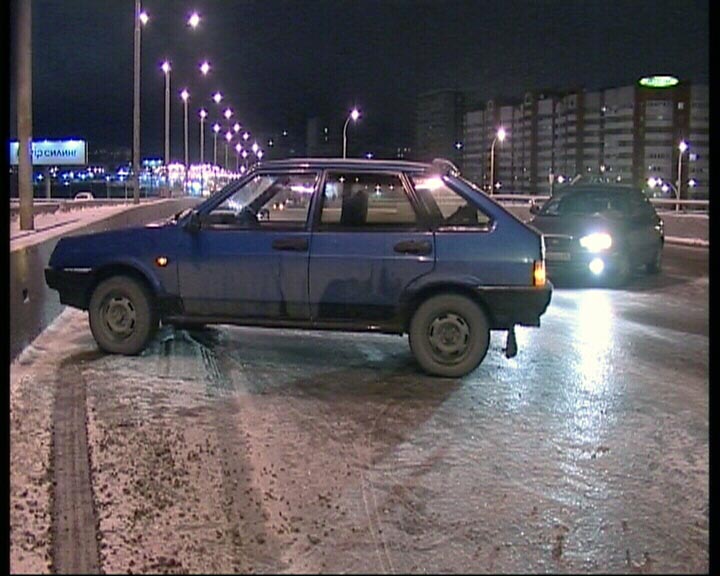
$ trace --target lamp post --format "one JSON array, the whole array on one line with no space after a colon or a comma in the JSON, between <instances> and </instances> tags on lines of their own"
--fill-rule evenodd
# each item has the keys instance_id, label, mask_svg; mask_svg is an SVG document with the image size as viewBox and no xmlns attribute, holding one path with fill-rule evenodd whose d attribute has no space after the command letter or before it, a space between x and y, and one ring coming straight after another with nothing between
<instances>
[{"instance_id":1,"label":"lamp post","mask_svg":"<svg viewBox=\"0 0 720 576\"><path fill-rule=\"evenodd\" d=\"M185 193L187 190L187 185L189 164L188 153L188 108L189 92L184 88L180 95L184 105L184 166L185 168L184 173Z\"/></svg>"},{"instance_id":2,"label":"lamp post","mask_svg":"<svg viewBox=\"0 0 720 576\"><path fill-rule=\"evenodd\" d=\"M228 168L228 153L230 142L231 142L233 137L233 133L232 132L228 130L225 136L226 140L225 153L225 162L224 166L226 171Z\"/></svg>"},{"instance_id":3,"label":"lamp post","mask_svg":"<svg viewBox=\"0 0 720 576\"><path fill-rule=\"evenodd\" d=\"M241 144L237 143L235 147L236 153L236 172L240 171L239 170L239 163L240 153L242 152L243 148Z\"/></svg>"},{"instance_id":4,"label":"lamp post","mask_svg":"<svg viewBox=\"0 0 720 576\"><path fill-rule=\"evenodd\" d=\"M200 121L200 166L201 188L201 195L203 191L204 179L204 122L208 112L204 109L200 109L199 113Z\"/></svg>"},{"instance_id":5,"label":"lamp post","mask_svg":"<svg viewBox=\"0 0 720 576\"><path fill-rule=\"evenodd\" d=\"M499 139L502 143L507 135L503 127L499 128L495 137L492 142L491 146L490 169L490 195L492 195L494 191L494 149L496 141Z\"/></svg>"},{"instance_id":6,"label":"lamp post","mask_svg":"<svg viewBox=\"0 0 720 576\"><path fill-rule=\"evenodd\" d=\"M679 153L678 158L678 166L677 183L676 192L677 200L679 201L681 195L682 173L682 159L683 155L687 150L689 146L683 139L678 146ZM676 211L679 211L680 207L679 202L676 204Z\"/></svg>"},{"instance_id":7,"label":"lamp post","mask_svg":"<svg viewBox=\"0 0 720 576\"><path fill-rule=\"evenodd\" d=\"M141 60L140 56L141 52L141 24L146 24L149 19L147 13L141 10L141 5L140 0L135 0L134 44L134 80L133 103L133 198L133 204L139 204L140 147L140 72Z\"/></svg>"},{"instance_id":8,"label":"lamp post","mask_svg":"<svg viewBox=\"0 0 720 576\"><path fill-rule=\"evenodd\" d=\"M166 60L163 63L161 67L165 75L165 121L164 144L164 158L166 181L168 185L168 189L170 189L169 182L170 149L170 108L171 104L170 99L170 77L171 67L170 62Z\"/></svg>"},{"instance_id":9,"label":"lamp post","mask_svg":"<svg viewBox=\"0 0 720 576\"><path fill-rule=\"evenodd\" d=\"M360 112L357 108L353 108L353 109L348 116L345 122L343 130L343 158L346 159L347 139L347 128L348 124L351 119L356 122L360 116Z\"/></svg>"},{"instance_id":10,"label":"lamp post","mask_svg":"<svg viewBox=\"0 0 720 576\"><path fill-rule=\"evenodd\" d=\"M221 129L220 125L216 122L213 126L214 138L214 146L213 165L217 167L217 136Z\"/></svg>"},{"instance_id":11,"label":"lamp post","mask_svg":"<svg viewBox=\"0 0 720 576\"><path fill-rule=\"evenodd\" d=\"M199 111L200 123L200 165L204 164L204 121L208 114L204 108Z\"/></svg>"}]
</instances>

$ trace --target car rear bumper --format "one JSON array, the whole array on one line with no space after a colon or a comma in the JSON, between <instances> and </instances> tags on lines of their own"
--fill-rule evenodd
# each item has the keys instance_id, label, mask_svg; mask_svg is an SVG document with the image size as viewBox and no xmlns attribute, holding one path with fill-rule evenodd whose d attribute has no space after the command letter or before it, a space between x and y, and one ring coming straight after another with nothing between
<instances>
[{"instance_id":1,"label":"car rear bumper","mask_svg":"<svg viewBox=\"0 0 720 576\"><path fill-rule=\"evenodd\" d=\"M513 286L483 287L477 288L477 293L485 304L491 316L491 329L508 329L515 325L534 326L540 326L540 318L545 312L551 300L553 286L549 281L544 287L517 287Z\"/></svg>"}]
</instances>

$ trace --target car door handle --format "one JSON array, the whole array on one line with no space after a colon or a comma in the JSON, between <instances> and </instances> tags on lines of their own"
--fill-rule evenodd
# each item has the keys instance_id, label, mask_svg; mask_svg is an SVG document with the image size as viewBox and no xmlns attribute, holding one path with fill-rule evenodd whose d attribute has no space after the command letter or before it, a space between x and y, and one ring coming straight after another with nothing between
<instances>
[{"instance_id":1,"label":"car door handle","mask_svg":"<svg viewBox=\"0 0 720 576\"><path fill-rule=\"evenodd\" d=\"M281 238L273 240L272 247L274 250L303 252L308 250L308 240L305 238Z\"/></svg>"},{"instance_id":2,"label":"car door handle","mask_svg":"<svg viewBox=\"0 0 720 576\"><path fill-rule=\"evenodd\" d=\"M411 254L426 255L432 253L432 244L428 241L417 241L412 240L408 241L402 241L394 245L395 252L402 253Z\"/></svg>"}]
</instances>

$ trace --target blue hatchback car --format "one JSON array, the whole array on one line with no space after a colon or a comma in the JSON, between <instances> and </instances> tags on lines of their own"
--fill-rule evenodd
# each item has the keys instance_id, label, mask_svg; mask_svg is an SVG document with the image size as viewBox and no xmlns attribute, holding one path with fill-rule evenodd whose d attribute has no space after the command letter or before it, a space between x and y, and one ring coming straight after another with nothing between
<instances>
[{"instance_id":1,"label":"blue hatchback car","mask_svg":"<svg viewBox=\"0 0 720 576\"><path fill-rule=\"evenodd\" d=\"M508 331L506 355L515 355L514 325L537 326L551 299L552 286L545 278L543 238L462 177L451 163L442 160L429 164L400 161L320 159L295 159L262 163L194 208L178 214L163 224L64 238L57 243L46 271L46 284L59 291L61 303L88 310L91 330L99 346L108 353L137 354L148 344L160 322L179 325L227 324L408 334L413 354L426 373L456 378L474 370L486 355L491 330Z\"/></svg>"}]
</instances>

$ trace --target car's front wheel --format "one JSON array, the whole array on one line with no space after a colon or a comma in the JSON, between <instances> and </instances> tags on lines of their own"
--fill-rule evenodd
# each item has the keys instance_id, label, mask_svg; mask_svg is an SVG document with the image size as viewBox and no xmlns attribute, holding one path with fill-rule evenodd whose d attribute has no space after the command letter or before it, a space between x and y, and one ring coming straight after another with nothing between
<instances>
[{"instance_id":1,"label":"car's front wheel","mask_svg":"<svg viewBox=\"0 0 720 576\"><path fill-rule=\"evenodd\" d=\"M158 326L158 316L153 306L152 297L146 287L136 279L125 276L114 276L99 283L93 292L89 305L89 318L91 331L99 347L107 352L126 355L135 355L142 351L153 336Z\"/></svg>"},{"instance_id":2,"label":"car's front wheel","mask_svg":"<svg viewBox=\"0 0 720 576\"><path fill-rule=\"evenodd\" d=\"M656 274L660 272L662 264L662 245L656 251L653 256L651 260L645 264L645 271L649 274Z\"/></svg>"},{"instance_id":3,"label":"car's front wheel","mask_svg":"<svg viewBox=\"0 0 720 576\"><path fill-rule=\"evenodd\" d=\"M443 294L426 299L417 309L411 320L409 330L409 341L412 352L423 370L430 374L445 377L461 377L471 372L481 363L487 352L490 338L489 323L483 310L474 302L468 298L457 294Z\"/></svg>"}]
</instances>

